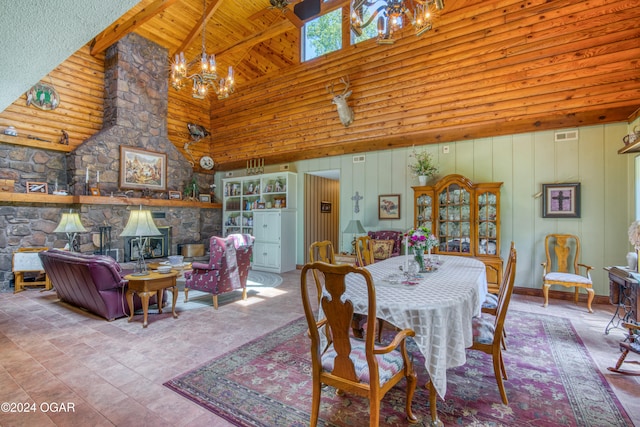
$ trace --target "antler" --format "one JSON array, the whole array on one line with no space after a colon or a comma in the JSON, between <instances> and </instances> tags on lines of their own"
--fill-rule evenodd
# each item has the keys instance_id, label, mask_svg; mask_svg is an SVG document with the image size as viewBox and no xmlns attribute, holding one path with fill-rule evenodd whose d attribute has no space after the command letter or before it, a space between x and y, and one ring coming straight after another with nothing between
<instances>
[{"instance_id":1,"label":"antler","mask_svg":"<svg viewBox=\"0 0 640 427\"><path fill-rule=\"evenodd\" d=\"M345 94L348 90L350 86L350 81L348 76L346 76L346 80L345 81L345 77L341 77L340 82L345 85L345 89L343 90L343 94Z\"/></svg>"},{"instance_id":2,"label":"antler","mask_svg":"<svg viewBox=\"0 0 640 427\"><path fill-rule=\"evenodd\" d=\"M343 96L348 90L350 86L350 81L348 76L347 75L345 80L345 77L341 77L339 82L345 85L345 87L342 93ZM333 88L334 88L334 82L329 83L331 84L326 85L326 89L329 94L334 95L335 95Z\"/></svg>"}]
</instances>

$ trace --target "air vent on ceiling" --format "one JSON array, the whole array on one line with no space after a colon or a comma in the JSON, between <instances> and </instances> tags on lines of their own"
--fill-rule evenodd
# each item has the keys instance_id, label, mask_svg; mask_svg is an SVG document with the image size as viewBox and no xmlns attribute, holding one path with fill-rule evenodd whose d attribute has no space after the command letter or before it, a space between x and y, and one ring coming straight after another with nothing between
<instances>
[{"instance_id":1,"label":"air vent on ceiling","mask_svg":"<svg viewBox=\"0 0 640 427\"><path fill-rule=\"evenodd\" d=\"M356 156L353 156L353 163L360 163L365 162L365 155L360 155Z\"/></svg>"},{"instance_id":2,"label":"air vent on ceiling","mask_svg":"<svg viewBox=\"0 0 640 427\"><path fill-rule=\"evenodd\" d=\"M555 135L555 142L569 141L578 139L578 130L571 130L573 131L568 131L556 132Z\"/></svg>"}]
</instances>

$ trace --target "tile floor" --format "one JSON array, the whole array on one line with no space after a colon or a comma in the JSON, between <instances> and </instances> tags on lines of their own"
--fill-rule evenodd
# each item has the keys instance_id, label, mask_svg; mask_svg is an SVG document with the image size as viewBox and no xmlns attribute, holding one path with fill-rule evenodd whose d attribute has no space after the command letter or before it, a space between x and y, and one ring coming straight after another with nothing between
<instances>
[{"instance_id":1,"label":"tile floor","mask_svg":"<svg viewBox=\"0 0 640 427\"><path fill-rule=\"evenodd\" d=\"M179 319L173 319L168 309L161 315L151 313L149 327L143 330L140 315L130 324L126 318L108 322L58 301L54 291L44 292L33 289L18 294L0 293L0 402L36 403L36 411L29 413L0 413L0 426L156 426L228 426L226 422L163 386L163 382L303 315L299 299L299 270L283 274L284 282L278 287L255 292L244 302L239 297L214 311L208 295L201 300L190 294L190 304L178 304ZM617 342L624 336L622 330L614 330L607 336L603 332L613 312L612 306L594 304L595 314L588 314L584 305L576 306L567 301L552 300L546 309L541 307L541 298L514 295L511 309L569 317L604 375L636 424L640 426L640 377L623 376L606 371L618 358ZM54 403L67 405L56 410Z\"/></svg>"}]
</instances>

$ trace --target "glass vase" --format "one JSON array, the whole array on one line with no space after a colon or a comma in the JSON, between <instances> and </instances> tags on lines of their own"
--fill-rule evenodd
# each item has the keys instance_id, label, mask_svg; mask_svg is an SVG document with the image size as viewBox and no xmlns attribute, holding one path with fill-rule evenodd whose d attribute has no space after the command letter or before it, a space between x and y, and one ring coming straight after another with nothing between
<instances>
[{"instance_id":1,"label":"glass vase","mask_svg":"<svg viewBox=\"0 0 640 427\"><path fill-rule=\"evenodd\" d=\"M414 258L419 268L419 272L426 272L425 260L422 252L418 254L414 254Z\"/></svg>"}]
</instances>

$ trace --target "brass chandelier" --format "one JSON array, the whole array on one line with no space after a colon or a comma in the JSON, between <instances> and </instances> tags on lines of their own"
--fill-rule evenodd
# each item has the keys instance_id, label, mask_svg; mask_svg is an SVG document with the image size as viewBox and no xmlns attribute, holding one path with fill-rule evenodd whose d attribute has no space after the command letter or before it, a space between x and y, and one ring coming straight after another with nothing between
<instances>
[{"instance_id":1,"label":"brass chandelier","mask_svg":"<svg viewBox=\"0 0 640 427\"><path fill-rule=\"evenodd\" d=\"M411 24L415 31L415 35L419 36L432 28L432 19L435 11L439 11L444 9L444 0L382 0L383 4L374 11L369 18L365 21L365 12L369 7L379 3L377 0L352 0L351 5L351 28L354 33L359 36L362 34L362 30L370 24L378 16L377 27L378 32L377 41L378 44L392 44L396 41L393 37L394 33L398 31L406 25L405 20Z\"/></svg>"},{"instance_id":2,"label":"brass chandelier","mask_svg":"<svg viewBox=\"0 0 640 427\"><path fill-rule=\"evenodd\" d=\"M171 74L170 78L172 87L177 90L181 90L190 79L192 82L192 97L198 99L204 99L207 95L210 88L214 90L217 95L218 99L224 99L234 92L235 87L233 67L229 65L227 78L219 78L216 68L215 54L207 55L205 44L206 28L206 0L203 0L202 45L202 52L199 62L196 58L188 64L183 51L175 55L175 59L171 65ZM191 66L197 63L199 63L199 72L190 73Z\"/></svg>"}]
</instances>

